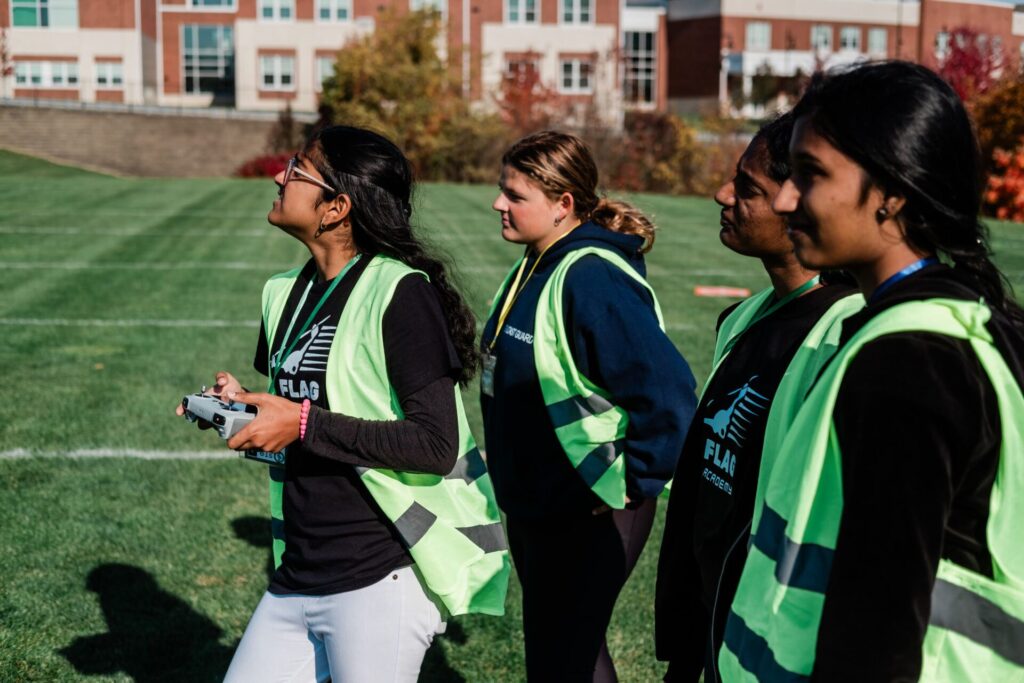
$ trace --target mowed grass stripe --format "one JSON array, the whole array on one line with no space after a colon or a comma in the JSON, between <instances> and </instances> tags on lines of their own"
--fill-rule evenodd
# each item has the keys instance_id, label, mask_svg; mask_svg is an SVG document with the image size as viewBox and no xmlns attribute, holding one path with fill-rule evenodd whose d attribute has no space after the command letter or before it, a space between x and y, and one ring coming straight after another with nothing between
<instances>
[{"instance_id":1,"label":"mowed grass stripe","mask_svg":"<svg viewBox=\"0 0 1024 683\"><path fill-rule=\"evenodd\" d=\"M17 399L0 404L0 453L42 454L0 458L0 531L9 551L0 554L0 680L125 680L161 676L167 680L220 681L232 650L266 584L268 530L265 467L237 459L214 433L201 432L172 414L182 395L210 382L215 369L232 369L246 386L260 390L267 381L252 368L261 286L269 274L305 262L305 249L264 221L275 191L269 180L117 180L0 153L0 235L0 262L29 264L0 270L1 371L18 391ZM638 195L631 198L654 216L660 230L648 267L672 336L702 382L710 362L716 317L731 300L694 297L693 287L704 282L760 289L768 282L758 262L726 252L718 242L718 209L711 200ZM498 283L523 250L502 241L493 210L494 186L422 185L416 200L416 228L450 257L457 278L478 316L483 316ZM433 648L424 669L423 681L523 681L519 586L513 581L507 618L459 618ZM625 587L608 635L622 681L659 681L664 669L652 657L653 591L663 512L631 581ZM993 243L1002 266L1024 272L1024 253L1018 226L994 224ZM476 435L481 433L475 382L465 392L467 412ZM225 458L176 460L179 454L219 453ZM88 268L33 267L31 263L82 263ZM169 454L167 459L130 458L129 454ZM174 268L167 264L209 264L208 268ZM225 267L229 263L259 265L254 269Z\"/></svg>"}]
</instances>

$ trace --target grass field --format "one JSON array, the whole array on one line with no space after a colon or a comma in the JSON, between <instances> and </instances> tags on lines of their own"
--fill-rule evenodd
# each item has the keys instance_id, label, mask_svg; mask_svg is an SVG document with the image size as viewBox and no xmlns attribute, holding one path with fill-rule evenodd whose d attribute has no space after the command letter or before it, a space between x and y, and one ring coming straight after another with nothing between
<instances>
[{"instance_id":1,"label":"grass field","mask_svg":"<svg viewBox=\"0 0 1024 683\"><path fill-rule=\"evenodd\" d=\"M234 459L180 458L224 449L214 434L198 432L171 413L176 402L222 369L233 369L249 387L262 384L250 366L258 329L259 291L267 276L303 262L305 250L264 222L275 189L269 181L114 179L0 152L0 370L9 383L8 399L0 405L0 577L0 681L56 680L219 681L267 579L269 540L263 467ZM670 333L701 381L709 368L715 317L728 300L694 297L695 284L761 287L767 282L758 264L726 252L717 241L717 209L710 200L643 196L634 199L655 217L662 228L650 260L650 279L661 299ZM475 310L482 316L492 292L519 251L501 240L490 204L496 190L490 187L430 185L421 187L416 210L424 234L455 258L456 270ZM517 681L523 679L518 586L513 585L506 618L460 618L430 651L423 681ZM663 671L652 655L653 591L661 515L651 541L620 601L609 635L612 651L623 681L657 681ZM1019 288L1024 282L1024 234L1020 226L998 225L992 227L998 260ZM480 434L475 386L465 394L475 433Z\"/></svg>"}]
</instances>

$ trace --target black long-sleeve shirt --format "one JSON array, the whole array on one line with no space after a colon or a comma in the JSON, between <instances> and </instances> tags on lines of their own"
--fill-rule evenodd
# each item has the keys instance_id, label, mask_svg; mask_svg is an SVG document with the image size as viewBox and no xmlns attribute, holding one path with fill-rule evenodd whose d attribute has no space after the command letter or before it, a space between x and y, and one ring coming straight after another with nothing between
<instances>
[{"instance_id":1,"label":"black long-sleeve shirt","mask_svg":"<svg viewBox=\"0 0 1024 683\"><path fill-rule=\"evenodd\" d=\"M299 303L316 270L311 260L301 272L292 290L270 349L262 329L254 362L256 369L267 374L270 351L289 350L288 359L275 379L275 393L295 401L310 398L312 405L305 440L288 445L282 501L284 515L285 553L268 589L274 593L329 594L362 588L375 582L394 569L413 563L400 537L367 490L354 466L375 467L447 475L458 456L458 427L453 380L461 366L450 337L438 297L427 279L413 273L400 281L383 316L382 333L388 379L405 417L396 421L367 420L330 412L326 395L327 360L341 314L358 279L362 277L371 259L364 256L346 273L304 334L298 335L311 311L330 286L328 282L313 282L300 311ZM294 317L292 336L300 335L294 345L284 336Z\"/></svg>"},{"instance_id":2,"label":"black long-sleeve shirt","mask_svg":"<svg viewBox=\"0 0 1024 683\"><path fill-rule=\"evenodd\" d=\"M931 596L939 561L944 558L986 576L993 574L986 535L991 492L999 460L1001 436L998 404L990 382L968 342L929 332L886 335L865 345L847 368L832 416L842 456L843 512L818 638L813 681L917 681L920 674L922 645L930 614ZM938 297L977 301L980 295L953 270L939 264L901 281L843 324L844 342L879 312L903 302ZM997 312L988 325L1004 358L1021 384L1022 334Z\"/></svg>"}]
</instances>

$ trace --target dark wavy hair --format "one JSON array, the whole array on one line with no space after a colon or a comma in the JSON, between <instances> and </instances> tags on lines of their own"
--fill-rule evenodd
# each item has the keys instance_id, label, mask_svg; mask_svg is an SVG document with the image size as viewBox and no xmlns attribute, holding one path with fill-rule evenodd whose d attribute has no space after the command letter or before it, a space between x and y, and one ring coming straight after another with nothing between
<instances>
[{"instance_id":1,"label":"dark wavy hair","mask_svg":"<svg viewBox=\"0 0 1024 683\"><path fill-rule=\"evenodd\" d=\"M781 185L791 176L791 169L789 148L794 124L794 117L792 112L787 112L765 123L754 136L749 146L759 157L769 178Z\"/></svg>"},{"instance_id":2,"label":"dark wavy hair","mask_svg":"<svg viewBox=\"0 0 1024 683\"><path fill-rule=\"evenodd\" d=\"M472 378L478 365L479 353L475 343L476 323L474 315L455 285L446 262L430 251L416 234L411 223L414 176L410 163L396 145L386 138L369 130L346 126L330 126L315 132L307 142L304 153L329 184L351 199L351 217L353 241L358 251L369 256L382 254L426 273L438 295L451 337L462 366L458 380L463 386ZM323 189L322 200L329 200L336 196Z\"/></svg>"},{"instance_id":3,"label":"dark wavy hair","mask_svg":"<svg viewBox=\"0 0 1024 683\"><path fill-rule=\"evenodd\" d=\"M909 244L918 250L945 255L988 302L1018 324L1024 324L1024 314L1013 299L1009 283L992 262L986 227L979 220L983 180L979 146L967 113L959 97L941 77L923 66L901 60L866 64L816 75L793 112L795 119L806 118L815 131L862 168L866 175L862 196L874 185L888 195L906 199L898 218Z\"/></svg>"}]
</instances>

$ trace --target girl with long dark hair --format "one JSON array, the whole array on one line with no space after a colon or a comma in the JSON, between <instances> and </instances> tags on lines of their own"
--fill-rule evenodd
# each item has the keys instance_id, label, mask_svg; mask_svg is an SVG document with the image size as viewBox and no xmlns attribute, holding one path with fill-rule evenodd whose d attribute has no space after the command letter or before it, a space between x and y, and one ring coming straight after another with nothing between
<instances>
[{"instance_id":1,"label":"girl with long dark hair","mask_svg":"<svg viewBox=\"0 0 1024 683\"><path fill-rule=\"evenodd\" d=\"M786 216L798 259L809 269L844 269L854 277L868 304L836 330L839 347L832 357L813 359L821 370L792 422L768 429L749 553L727 625L719 663L723 680L910 681L1017 681L1024 673L1024 459L1024 336L1021 311L990 258L984 226L978 222L982 186L977 144L965 108L950 87L931 70L906 62L868 64L816 77L795 111L791 176L775 199L774 209Z\"/></svg>"},{"instance_id":2,"label":"girl with long dark hair","mask_svg":"<svg viewBox=\"0 0 1024 683\"><path fill-rule=\"evenodd\" d=\"M498 501L507 515L511 551L523 589L523 613L527 679L535 681L614 681L617 675L604 638L616 599L644 547L654 519L656 499L673 472L696 402L693 375L665 332L658 301L645 278L644 254L654 242L654 225L634 206L597 197L597 167L584 143L572 135L545 130L520 140L505 152L494 209L500 213L503 239L526 247L523 256L500 287L482 337L484 366L481 384L486 443Z\"/></svg>"},{"instance_id":3,"label":"girl with long dark hair","mask_svg":"<svg viewBox=\"0 0 1024 683\"><path fill-rule=\"evenodd\" d=\"M267 219L305 245L312 256L304 266L270 278L263 291L263 323L254 365L270 378L268 393L247 393L230 373L218 373L215 394L259 407L258 417L227 443L233 449L286 453L284 467L270 467L271 509L276 570L236 652L225 680L414 681L432 637L443 629L446 616L471 612L502 614L510 564L488 474L466 424L458 389L477 368L474 318L440 262L425 251L410 225L413 177L408 161L390 141L370 131L336 125L319 131L275 180L280 190Z\"/></svg>"}]
</instances>

